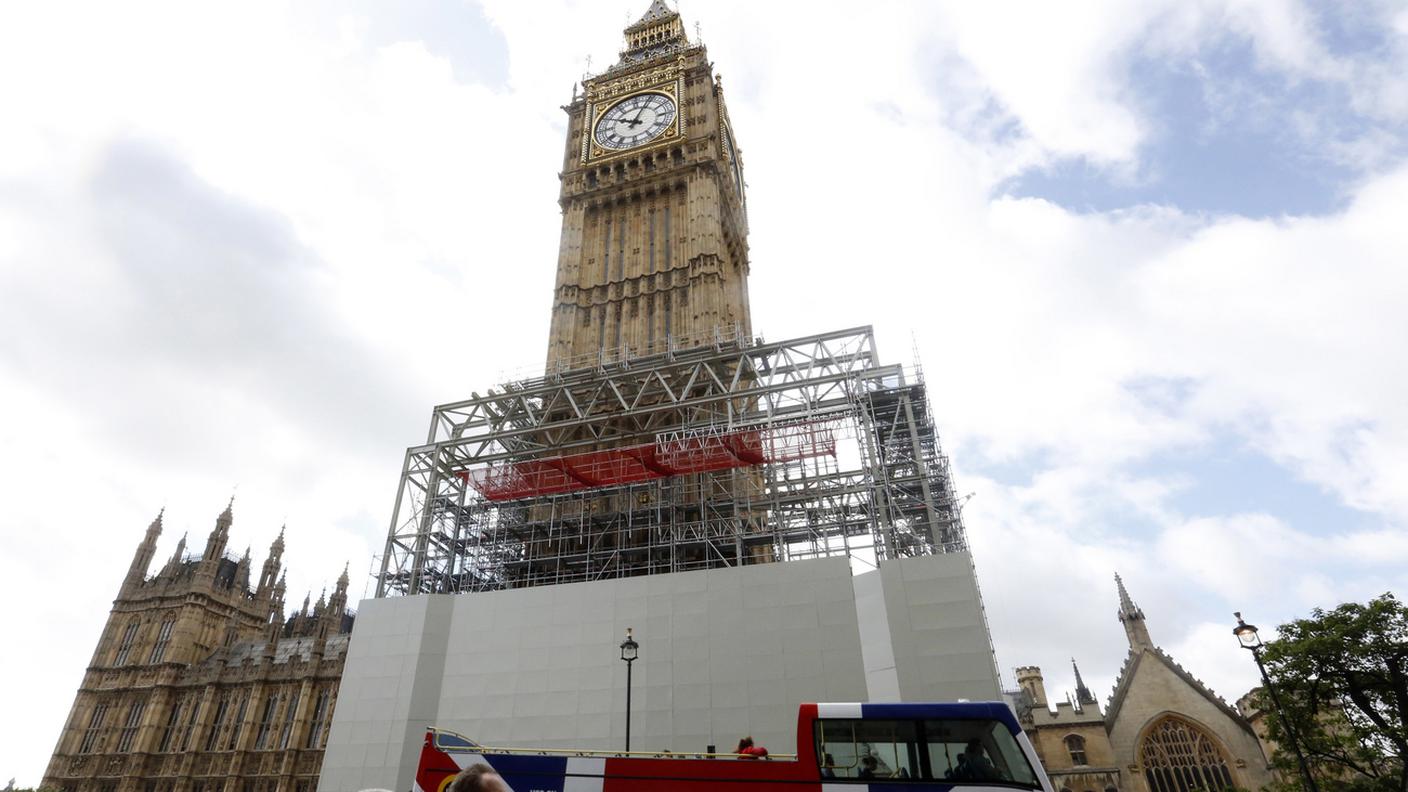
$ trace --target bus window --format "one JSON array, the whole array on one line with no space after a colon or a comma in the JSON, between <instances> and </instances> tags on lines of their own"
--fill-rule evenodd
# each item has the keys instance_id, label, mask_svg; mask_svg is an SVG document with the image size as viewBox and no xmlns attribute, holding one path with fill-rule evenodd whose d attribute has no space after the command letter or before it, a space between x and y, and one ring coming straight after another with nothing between
<instances>
[{"instance_id":1,"label":"bus window","mask_svg":"<svg viewBox=\"0 0 1408 792\"><path fill-rule=\"evenodd\" d=\"M1015 738L1003 724L994 721L953 719L924 721L924 733L927 744L928 762L932 778L954 781L996 781L1040 787L1040 783Z\"/></svg>"},{"instance_id":2,"label":"bus window","mask_svg":"<svg viewBox=\"0 0 1408 792\"><path fill-rule=\"evenodd\" d=\"M823 778L852 779L920 779L920 757L916 722L907 720L827 720L818 721L818 737L817 754Z\"/></svg>"}]
</instances>

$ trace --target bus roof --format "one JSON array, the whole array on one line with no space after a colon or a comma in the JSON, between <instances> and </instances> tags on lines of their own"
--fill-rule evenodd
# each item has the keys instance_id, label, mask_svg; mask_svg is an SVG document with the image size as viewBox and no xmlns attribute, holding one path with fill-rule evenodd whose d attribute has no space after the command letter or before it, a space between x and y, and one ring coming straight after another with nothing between
<instances>
[{"instance_id":1,"label":"bus roof","mask_svg":"<svg viewBox=\"0 0 1408 792\"><path fill-rule=\"evenodd\" d=\"M1012 710L1004 702L989 701L985 702L914 702L892 703L817 703L817 717L823 719L882 719L886 718L905 719L985 719L1000 721L1014 734L1020 732L1021 728Z\"/></svg>"}]
</instances>

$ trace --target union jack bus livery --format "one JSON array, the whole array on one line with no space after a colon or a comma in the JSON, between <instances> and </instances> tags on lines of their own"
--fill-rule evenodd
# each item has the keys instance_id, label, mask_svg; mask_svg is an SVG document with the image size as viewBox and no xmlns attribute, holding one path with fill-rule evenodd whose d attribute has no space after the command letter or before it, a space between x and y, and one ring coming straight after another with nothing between
<instances>
[{"instance_id":1,"label":"union jack bus livery","mask_svg":"<svg viewBox=\"0 0 1408 792\"><path fill-rule=\"evenodd\" d=\"M488 765L515 792L774 792L949 791L962 792L1025 789L1054 792L1031 745L1010 709L1000 702L950 703L802 704L798 715L797 754L753 759L734 754L621 753L596 751L501 749L481 746L456 733L429 728L416 775L414 792L446 792L459 770L478 764Z\"/></svg>"}]
</instances>

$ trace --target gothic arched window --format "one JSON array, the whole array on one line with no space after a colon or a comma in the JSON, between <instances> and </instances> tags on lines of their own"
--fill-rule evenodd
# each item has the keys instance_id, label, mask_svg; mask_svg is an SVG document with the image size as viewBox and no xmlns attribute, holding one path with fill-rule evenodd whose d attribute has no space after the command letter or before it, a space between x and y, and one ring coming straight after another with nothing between
<instances>
[{"instance_id":1,"label":"gothic arched window","mask_svg":"<svg viewBox=\"0 0 1408 792\"><path fill-rule=\"evenodd\" d=\"M1234 785L1226 760L1211 736L1194 724L1173 716L1165 716L1146 732L1140 743L1139 754L1151 792L1190 792L1194 790L1223 789Z\"/></svg>"},{"instance_id":2,"label":"gothic arched window","mask_svg":"<svg viewBox=\"0 0 1408 792\"><path fill-rule=\"evenodd\" d=\"M1086 747L1084 738L1077 735L1070 735L1065 738L1065 745L1074 766L1082 766L1088 764L1086 754Z\"/></svg>"}]
</instances>

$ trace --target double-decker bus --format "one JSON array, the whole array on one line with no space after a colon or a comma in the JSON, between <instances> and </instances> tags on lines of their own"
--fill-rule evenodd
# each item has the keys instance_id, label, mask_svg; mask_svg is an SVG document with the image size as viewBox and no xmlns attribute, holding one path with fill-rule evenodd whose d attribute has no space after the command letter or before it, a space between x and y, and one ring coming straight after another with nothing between
<instances>
[{"instance_id":1,"label":"double-decker bus","mask_svg":"<svg viewBox=\"0 0 1408 792\"><path fill-rule=\"evenodd\" d=\"M1010 709L1000 702L802 704L797 727L798 754L756 760L730 754L623 753L595 751L505 749L483 747L456 733L432 728L427 732L416 777L416 792L445 792L461 768L487 764L515 792L781 792L860 792L864 790L954 790L958 792L1024 789L1054 792L1034 750Z\"/></svg>"}]
</instances>

